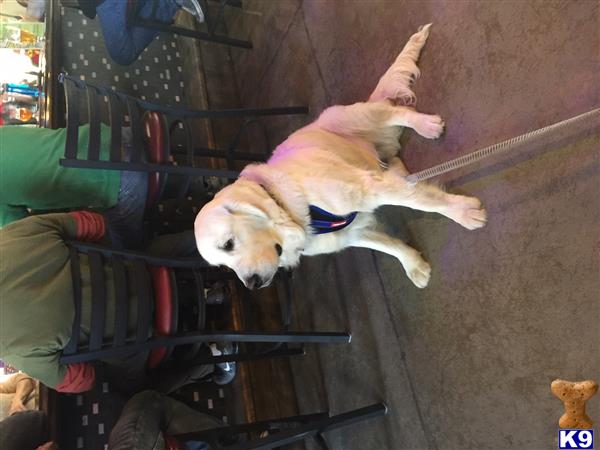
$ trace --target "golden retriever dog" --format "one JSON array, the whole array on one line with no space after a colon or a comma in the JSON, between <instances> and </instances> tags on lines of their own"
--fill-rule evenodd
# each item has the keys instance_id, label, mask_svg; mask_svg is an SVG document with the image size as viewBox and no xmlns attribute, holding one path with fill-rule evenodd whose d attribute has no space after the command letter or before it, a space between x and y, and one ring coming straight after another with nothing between
<instances>
[{"instance_id":1,"label":"golden retriever dog","mask_svg":"<svg viewBox=\"0 0 600 450\"><path fill-rule=\"evenodd\" d=\"M242 172L238 180L223 189L201 209L195 220L195 234L198 250L206 261L214 265L224 265L234 270L245 286L251 289L269 285L280 266L290 268L297 265L301 256L336 252L347 247L362 247L384 252L397 258L414 284L421 289L428 284L431 268L417 250L379 230L373 212L381 205L396 205L442 214L470 230L482 227L486 222L486 212L477 198L449 194L435 186L420 182L413 184L406 181L407 169L396 155L399 149L398 137L404 127L411 128L427 139L440 137L445 124L439 116L420 113L414 109L415 97L410 85L421 75L416 63L430 30L430 24L423 27L411 37L393 64L380 80L368 101L346 106L334 106L325 110L316 121L294 133L277 148L267 163L249 165Z\"/></svg>"}]
</instances>

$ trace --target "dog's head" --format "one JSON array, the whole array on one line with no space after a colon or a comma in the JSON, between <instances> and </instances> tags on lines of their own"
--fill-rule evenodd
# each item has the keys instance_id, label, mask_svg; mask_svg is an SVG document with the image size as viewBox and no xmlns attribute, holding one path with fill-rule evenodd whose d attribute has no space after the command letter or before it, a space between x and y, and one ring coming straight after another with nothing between
<instances>
[{"instance_id":1,"label":"dog's head","mask_svg":"<svg viewBox=\"0 0 600 450\"><path fill-rule=\"evenodd\" d=\"M212 201L206 204L197 215L194 226L197 247L203 258L212 265L223 265L232 269L246 286L251 289L269 286L279 267L294 267L298 262L306 237L304 229L292 220L283 208L277 204L263 188L255 182L240 179L219 192Z\"/></svg>"}]
</instances>

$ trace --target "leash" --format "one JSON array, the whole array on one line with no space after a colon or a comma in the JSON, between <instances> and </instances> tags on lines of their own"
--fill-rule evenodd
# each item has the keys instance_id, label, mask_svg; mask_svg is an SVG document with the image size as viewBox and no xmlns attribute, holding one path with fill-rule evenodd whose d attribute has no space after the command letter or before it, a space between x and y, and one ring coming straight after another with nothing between
<instances>
[{"instance_id":1,"label":"leash","mask_svg":"<svg viewBox=\"0 0 600 450\"><path fill-rule=\"evenodd\" d=\"M546 134L573 124L577 122L582 122L588 120L596 121L595 127L600 126L600 108L598 108L562 121L540 128L501 142L470 153L443 163L407 176L406 180L411 183L416 183L448 172L474 163L491 156L496 155L511 149L517 144L525 143Z\"/></svg>"}]
</instances>

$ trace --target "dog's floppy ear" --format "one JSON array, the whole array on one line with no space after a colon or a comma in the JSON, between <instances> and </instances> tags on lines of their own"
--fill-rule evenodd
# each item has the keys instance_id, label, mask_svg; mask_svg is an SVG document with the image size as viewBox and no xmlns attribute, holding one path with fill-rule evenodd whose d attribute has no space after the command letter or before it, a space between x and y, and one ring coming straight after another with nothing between
<instances>
[{"instance_id":1,"label":"dog's floppy ear","mask_svg":"<svg viewBox=\"0 0 600 450\"><path fill-rule=\"evenodd\" d=\"M240 214L248 215L258 217L264 219L269 219L268 215L263 210L256 206L246 202L227 202L224 206L225 210L229 213L233 215Z\"/></svg>"}]
</instances>

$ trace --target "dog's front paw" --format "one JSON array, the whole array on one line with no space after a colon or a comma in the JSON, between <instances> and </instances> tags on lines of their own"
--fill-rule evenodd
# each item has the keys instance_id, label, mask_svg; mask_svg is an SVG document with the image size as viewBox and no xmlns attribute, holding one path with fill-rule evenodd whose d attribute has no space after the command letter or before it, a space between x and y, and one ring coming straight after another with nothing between
<instances>
[{"instance_id":1,"label":"dog's front paw","mask_svg":"<svg viewBox=\"0 0 600 450\"><path fill-rule=\"evenodd\" d=\"M439 115L435 115L419 114L418 118L415 122L413 127L417 133L426 138L431 139L435 139L440 137L444 130L445 124L443 120Z\"/></svg>"},{"instance_id":2,"label":"dog's front paw","mask_svg":"<svg viewBox=\"0 0 600 450\"><path fill-rule=\"evenodd\" d=\"M453 207L455 211L452 218L458 223L469 230L474 230L485 226L487 219L487 212L483 207L480 200L474 197L457 196L457 200Z\"/></svg>"},{"instance_id":3,"label":"dog's front paw","mask_svg":"<svg viewBox=\"0 0 600 450\"><path fill-rule=\"evenodd\" d=\"M421 289L426 287L428 285L431 273L431 266L424 260L419 256L418 260L416 260L414 264L406 267L406 272L408 276L415 285L417 287Z\"/></svg>"},{"instance_id":4,"label":"dog's front paw","mask_svg":"<svg viewBox=\"0 0 600 450\"><path fill-rule=\"evenodd\" d=\"M469 209L464 211L462 215L463 219L461 225L470 230L473 230L484 227L487 221L487 214L486 209L482 208L480 209Z\"/></svg>"}]
</instances>

